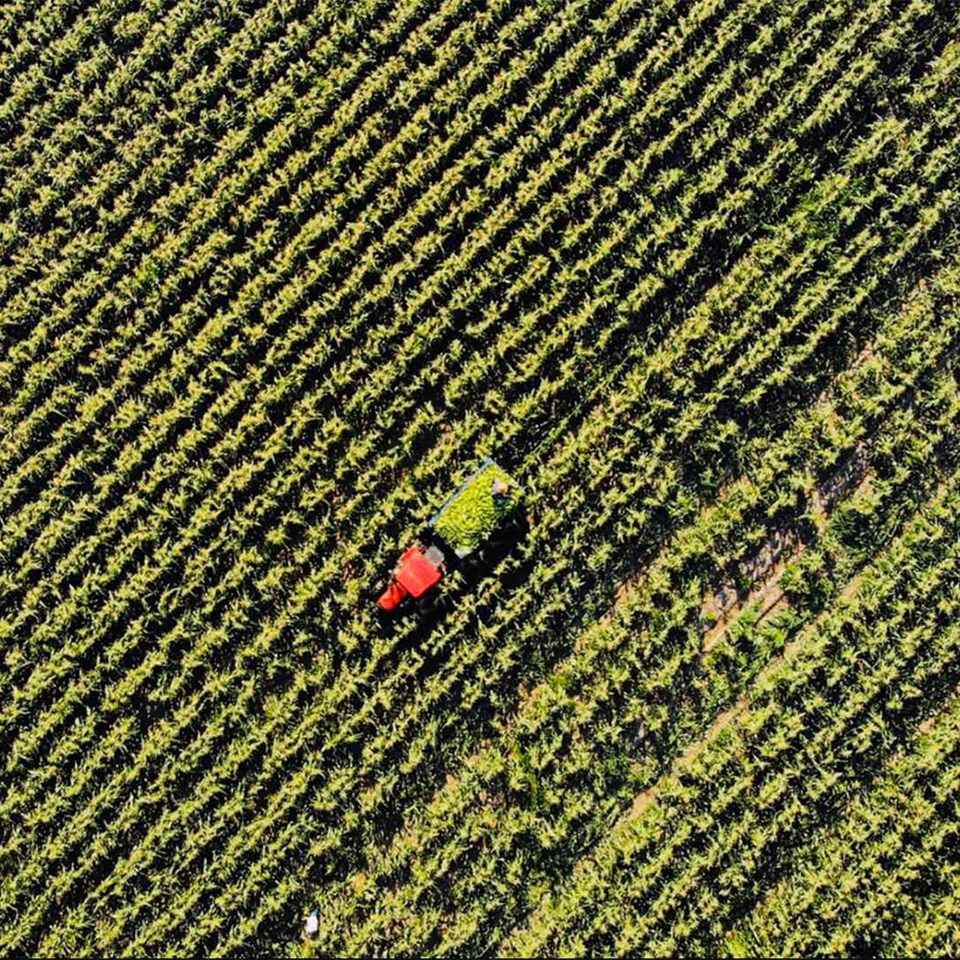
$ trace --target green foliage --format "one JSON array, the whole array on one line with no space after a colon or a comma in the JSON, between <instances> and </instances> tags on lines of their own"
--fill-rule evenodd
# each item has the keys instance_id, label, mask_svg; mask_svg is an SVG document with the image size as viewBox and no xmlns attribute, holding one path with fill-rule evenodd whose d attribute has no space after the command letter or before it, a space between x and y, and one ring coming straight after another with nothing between
<instances>
[{"instance_id":1,"label":"green foliage","mask_svg":"<svg viewBox=\"0 0 960 960\"><path fill-rule=\"evenodd\" d=\"M451 501L443 507L434 524L435 531L461 555L473 550L489 537L510 513L518 507L520 494L519 484L496 464L489 464L480 470L463 490L459 491ZM509 486L509 493L499 497L493 496L493 487L497 480Z\"/></svg>"},{"instance_id":2,"label":"green foliage","mask_svg":"<svg viewBox=\"0 0 960 960\"><path fill-rule=\"evenodd\" d=\"M960 287L960 48L955 4L904 2L383 0L214 4L191 0L11 3L0 9L0 692L4 775L0 789L0 943L9 955L637 955L957 953L956 738ZM422 499L486 450L502 451L523 481L530 529L508 555L447 576L441 604L382 625L372 615L369 590L429 513ZM485 478L444 515L447 540L475 546L498 521ZM314 942L301 941L298 917L319 907L323 924Z\"/></svg>"}]
</instances>

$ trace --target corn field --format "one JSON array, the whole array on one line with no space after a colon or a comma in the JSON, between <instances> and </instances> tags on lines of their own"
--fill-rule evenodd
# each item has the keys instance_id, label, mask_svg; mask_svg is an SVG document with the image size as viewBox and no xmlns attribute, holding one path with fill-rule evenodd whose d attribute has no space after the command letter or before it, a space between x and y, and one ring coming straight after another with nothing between
<instances>
[{"instance_id":1,"label":"corn field","mask_svg":"<svg viewBox=\"0 0 960 960\"><path fill-rule=\"evenodd\" d=\"M960 938L960 3L938 0L0 0L0 947L7 956L600 956L957 955ZM505 552L444 575L434 602L380 618L371 591L448 495L489 456L522 483L528 528Z\"/></svg>"}]
</instances>

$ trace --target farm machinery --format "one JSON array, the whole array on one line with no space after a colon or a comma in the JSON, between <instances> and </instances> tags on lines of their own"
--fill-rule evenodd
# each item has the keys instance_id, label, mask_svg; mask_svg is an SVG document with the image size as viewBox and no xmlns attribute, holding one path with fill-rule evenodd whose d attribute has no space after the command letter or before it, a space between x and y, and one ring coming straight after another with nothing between
<instances>
[{"instance_id":1,"label":"farm machinery","mask_svg":"<svg viewBox=\"0 0 960 960\"><path fill-rule=\"evenodd\" d=\"M401 556L393 570L388 584L376 602L380 610L388 613L424 596L437 586L449 568L475 553L516 515L522 499L523 491L512 477L491 459L487 457L473 474L451 495L431 518L425 531Z\"/></svg>"}]
</instances>

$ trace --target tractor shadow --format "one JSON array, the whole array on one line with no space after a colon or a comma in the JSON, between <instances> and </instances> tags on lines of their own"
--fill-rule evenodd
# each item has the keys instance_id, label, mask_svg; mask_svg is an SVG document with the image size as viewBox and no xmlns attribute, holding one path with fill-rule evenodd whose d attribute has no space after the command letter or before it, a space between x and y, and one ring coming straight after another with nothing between
<instances>
[{"instance_id":1,"label":"tractor shadow","mask_svg":"<svg viewBox=\"0 0 960 960\"><path fill-rule=\"evenodd\" d=\"M414 625L415 629L407 630L398 651L423 644L441 620L457 607L466 602L480 582L494 574L504 561L516 553L529 534L531 520L524 514L514 514L480 547L466 558L458 558L451 547L430 528L425 528L419 536L420 543L435 543L443 552L446 558L447 574L437 588L418 600L411 600L395 611L388 613L376 607L373 615L381 630L386 633L394 632L402 625L406 627ZM498 574L503 587L508 594L526 582L532 568L532 559L506 565ZM454 589L445 580L454 574L460 582Z\"/></svg>"},{"instance_id":2,"label":"tractor shadow","mask_svg":"<svg viewBox=\"0 0 960 960\"><path fill-rule=\"evenodd\" d=\"M450 571L459 573L468 589L472 588L498 568L519 546L528 536L530 529L530 522L527 514L517 513L507 519L484 544L466 558L457 558L453 550L432 531L428 534L441 548L448 559L447 565ZM514 567L504 579L506 588L512 589L526 578L526 565L522 564Z\"/></svg>"}]
</instances>

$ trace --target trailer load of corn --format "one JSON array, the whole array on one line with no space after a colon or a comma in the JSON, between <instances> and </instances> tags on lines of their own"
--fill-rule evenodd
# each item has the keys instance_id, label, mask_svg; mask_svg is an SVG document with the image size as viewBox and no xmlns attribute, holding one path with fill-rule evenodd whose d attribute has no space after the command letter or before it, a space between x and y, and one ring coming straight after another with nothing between
<instances>
[{"instance_id":1,"label":"trailer load of corn","mask_svg":"<svg viewBox=\"0 0 960 960\"><path fill-rule=\"evenodd\" d=\"M452 549L459 559L468 556L490 536L518 506L522 498L522 488L504 469L488 457L481 465L460 487L431 519L429 525Z\"/></svg>"}]
</instances>

